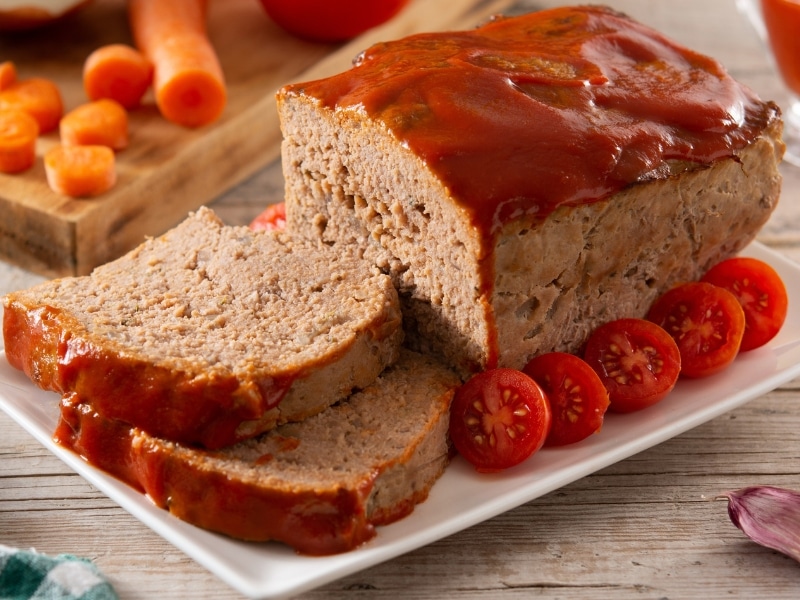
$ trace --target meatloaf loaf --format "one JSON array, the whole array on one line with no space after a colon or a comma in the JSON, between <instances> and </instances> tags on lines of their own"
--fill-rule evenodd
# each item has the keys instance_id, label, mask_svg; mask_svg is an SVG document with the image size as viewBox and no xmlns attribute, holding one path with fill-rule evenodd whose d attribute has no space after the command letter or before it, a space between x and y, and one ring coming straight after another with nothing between
<instances>
[{"instance_id":1,"label":"meatloaf loaf","mask_svg":"<svg viewBox=\"0 0 800 600\"><path fill-rule=\"evenodd\" d=\"M345 401L299 423L285 424L259 437L216 451L194 449L147 434L122 422L104 418L74 393L63 397L62 418L55 436L58 442L148 495L161 507L192 524L244 540L278 540L305 554L329 554L351 549L375 535L375 527L402 518L428 496L429 490L448 464L450 456L448 432L450 399L461 380L451 371L430 358L403 350L400 359L372 384Z\"/></svg>"},{"instance_id":2,"label":"meatloaf loaf","mask_svg":"<svg viewBox=\"0 0 800 600\"><path fill-rule=\"evenodd\" d=\"M4 334L7 359L42 388L89 398L100 415L129 422L152 434L180 442L218 448L258 434L284 422L305 419L374 381L381 371L397 359L403 335L397 295L389 278L367 262L339 255L335 250L295 241L278 232L253 232L244 227L225 227L211 210L203 207L172 230L86 276L51 281L4 297Z\"/></svg>"},{"instance_id":3,"label":"meatloaf loaf","mask_svg":"<svg viewBox=\"0 0 800 600\"><path fill-rule=\"evenodd\" d=\"M643 316L654 298L674 283L697 278L712 264L737 252L751 241L775 208L780 189L781 123L779 109L732 79L719 62L683 47L623 15L601 6L560 8L509 18L498 18L472 31L423 34L373 46L360 55L349 70L326 79L287 85L276 95L284 138L282 149L288 230L345 250L353 248L391 276L401 296L408 342L417 350L437 352L462 373L494 366L522 367L535 354L550 350L577 351L596 325L623 316Z\"/></svg>"}]
</instances>

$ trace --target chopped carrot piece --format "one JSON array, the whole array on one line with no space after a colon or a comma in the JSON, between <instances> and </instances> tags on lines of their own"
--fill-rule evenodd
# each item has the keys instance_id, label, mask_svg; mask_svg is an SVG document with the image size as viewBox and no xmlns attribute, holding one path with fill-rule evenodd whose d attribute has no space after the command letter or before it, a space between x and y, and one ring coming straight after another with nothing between
<instances>
[{"instance_id":1,"label":"chopped carrot piece","mask_svg":"<svg viewBox=\"0 0 800 600\"><path fill-rule=\"evenodd\" d=\"M48 150L44 157L44 162L46 178L51 189L60 194L72 197L89 197L101 194L112 188L116 182L115 156L113 151L106 146L95 145L77 146L67 146L59 145Z\"/></svg>"},{"instance_id":2,"label":"chopped carrot piece","mask_svg":"<svg viewBox=\"0 0 800 600\"><path fill-rule=\"evenodd\" d=\"M26 170L34 164L36 155L36 142L39 132L39 127L37 121L27 113L19 110L0 110L0 172L7 173L16 173Z\"/></svg>"},{"instance_id":3,"label":"chopped carrot piece","mask_svg":"<svg viewBox=\"0 0 800 600\"><path fill-rule=\"evenodd\" d=\"M0 63L0 91L8 87L17 81L17 73L15 64L11 61L7 61Z\"/></svg>"},{"instance_id":4,"label":"chopped carrot piece","mask_svg":"<svg viewBox=\"0 0 800 600\"><path fill-rule=\"evenodd\" d=\"M83 70L83 85L88 98L94 100L106 98L115 100L126 109L132 109L140 105L142 99L152 83L153 67L151 63L141 52L130 46L123 44L110 44L96 49L85 60Z\"/></svg>"},{"instance_id":5,"label":"chopped carrot piece","mask_svg":"<svg viewBox=\"0 0 800 600\"><path fill-rule=\"evenodd\" d=\"M202 0L128 0L129 20L136 46L147 56L154 66L153 84L157 105L161 113L167 119L185 127L199 127L213 122L220 117L225 107L227 94L223 73L216 53L208 38L206 30L206 2Z\"/></svg>"},{"instance_id":6,"label":"chopped carrot piece","mask_svg":"<svg viewBox=\"0 0 800 600\"><path fill-rule=\"evenodd\" d=\"M57 128L63 113L63 103L59 89L52 81L42 78L31 78L17 81L0 91L0 109L16 109L26 112L36 119L39 125L40 133L46 133Z\"/></svg>"},{"instance_id":7,"label":"chopped carrot piece","mask_svg":"<svg viewBox=\"0 0 800 600\"><path fill-rule=\"evenodd\" d=\"M68 146L79 145L104 145L116 151L124 149L128 143L128 113L116 100L106 99L100 99L77 107L65 115L60 122L60 131L61 143Z\"/></svg>"}]
</instances>

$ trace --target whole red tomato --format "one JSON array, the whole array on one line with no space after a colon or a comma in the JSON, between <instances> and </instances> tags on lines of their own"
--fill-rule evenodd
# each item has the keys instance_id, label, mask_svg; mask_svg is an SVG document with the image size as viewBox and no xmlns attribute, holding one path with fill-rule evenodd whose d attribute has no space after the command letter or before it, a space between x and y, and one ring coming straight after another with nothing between
<instances>
[{"instance_id":1,"label":"whole red tomato","mask_svg":"<svg viewBox=\"0 0 800 600\"><path fill-rule=\"evenodd\" d=\"M410 0L260 0L268 15L282 28L299 37L315 41L330 42L339 42L351 39L369 29L385 22L395 16Z\"/></svg>"}]
</instances>

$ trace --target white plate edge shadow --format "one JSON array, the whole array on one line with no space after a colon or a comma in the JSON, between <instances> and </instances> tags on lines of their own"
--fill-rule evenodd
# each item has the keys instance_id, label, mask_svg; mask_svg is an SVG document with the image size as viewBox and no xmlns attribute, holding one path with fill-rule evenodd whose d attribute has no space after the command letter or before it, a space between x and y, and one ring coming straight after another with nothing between
<instances>
[{"instance_id":1,"label":"white plate edge shadow","mask_svg":"<svg viewBox=\"0 0 800 600\"><path fill-rule=\"evenodd\" d=\"M197 528L177 519L128 486L98 470L51 440L57 417L57 395L36 389L26 377L9 366L4 355L0 361L0 408L56 456L129 513L236 590L250 598L281 598L296 595L444 538L532 500L684 432L733 409L800 375L800 265L756 242L741 253L766 260L781 274L789 292L790 303L789 316L780 334L767 347L740 355L735 367L706 380L680 381L671 396L653 407L627 415L609 415L601 433L570 447L542 450L519 467L491 476L479 475L458 457L434 487L429 497L412 514L397 523L379 528L377 537L352 552L326 557L301 557L283 545L241 542Z\"/></svg>"}]
</instances>

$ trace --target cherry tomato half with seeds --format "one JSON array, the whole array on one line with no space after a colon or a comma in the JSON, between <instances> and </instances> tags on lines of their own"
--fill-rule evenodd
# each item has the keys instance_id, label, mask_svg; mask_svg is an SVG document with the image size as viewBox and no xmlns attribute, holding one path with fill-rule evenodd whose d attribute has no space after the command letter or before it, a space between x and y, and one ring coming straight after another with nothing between
<instances>
[{"instance_id":1,"label":"cherry tomato half with seeds","mask_svg":"<svg viewBox=\"0 0 800 600\"><path fill-rule=\"evenodd\" d=\"M681 357L681 374L687 377L694 378L709 376L722 370L731 364L738 354L745 327L744 311L735 296L724 288L705 282L690 282L674 287L658 297L648 312L648 319L664 328L677 343Z\"/></svg>"},{"instance_id":2,"label":"cherry tomato half with seeds","mask_svg":"<svg viewBox=\"0 0 800 600\"><path fill-rule=\"evenodd\" d=\"M285 228L286 222L285 202L281 202L270 205L254 218L248 227L254 231L259 231L280 230Z\"/></svg>"},{"instance_id":3,"label":"cherry tomato half with seeds","mask_svg":"<svg viewBox=\"0 0 800 600\"><path fill-rule=\"evenodd\" d=\"M745 320L745 328L741 344L740 351L747 351L763 346L777 335L785 321L788 309L788 297L785 285L780 276L769 264L751 257L735 257L721 262L710 269L701 280L726 289L735 295L744 310Z\"/></svg>"},{"instance_id":4,"label":"cherry tomato half with seeds","mask_svg":"<svg viewBox=\"0 0 800 600\"><path fill-rule=\"evenodd\" d=\"M609 402L609 394L596 372L581 358L572 354L560 352L552 352L533 357L522 370L541 386L547 396L552 414L552 423L549 435L545 441L545 446L557 446L575 443L600 430Z\"/></svg>"},{"instance_id":5,"label":"cherry tomato half with seeds","mask_svg":"<svg viewBox=\"0 0 800 600\"><path fill-rule=\"evenodd\" d=\"M521 371L507 368L496 368L476 374L457 390L452 402L450 412L450 436L457 451L480 472L495 472L519 464L541 448L550 430L551 422L551 410L544 392L536 382Z\"/></svg>"},{"instance_id":6,"label":"cherry tomato half with seeds","mask_svg":"<svg viewBox=\"0 0 800 600\"><path fill-rule=\"evenodd\" d=\"M646 408L662 400L674 388L681 371L681 356L676 342L665 330L654 323L642 319L624 318L607 323L597 328L588 338L584 352L584 359L598 375L608 391L610 401L609 412L628 413Z\"/></svg>"}]
</instances>

